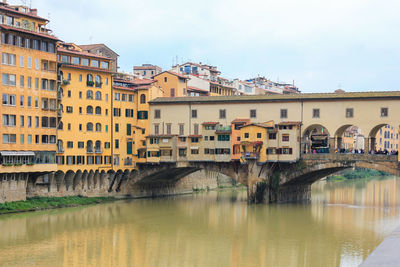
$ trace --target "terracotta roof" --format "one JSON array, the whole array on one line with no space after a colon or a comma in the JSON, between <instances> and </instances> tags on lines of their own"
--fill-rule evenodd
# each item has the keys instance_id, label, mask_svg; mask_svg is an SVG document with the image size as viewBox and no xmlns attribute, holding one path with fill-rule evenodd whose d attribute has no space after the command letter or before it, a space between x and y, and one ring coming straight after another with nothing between
<instances>
[{"instance_id":1,"label":"terracotta roof","mask_svg":"<svg viewBox=\"0 0 400 267\"><path fill-rule=\"evenodd\" d=\"M100 43L98 44L81 45L77 45L84 50L89 50L100 47L105 47L109 50L111 51L118 56L119 56L116 52L111 49L106 45L102 43Z\"/></svg>"},{"instance_id":2,"label":"terracotta roof","mask_svg":"<svg viewBox=\"0 0 400 267\"><path fill-rule=\"evenodd\" d=\"M203 122L202 125L215 125L219 124L219 122Z\"/></svg>"},{"instance_id":3,"label":"terracotta roof","mask_svg":"<svg viewBox=\"0 0 400 267\"><path fill-rule=\"evenodd\" d=\"M365 100L372 99L376 100L383 99L400 99L400 91L384 91L380 92L363 92L341 93L338 94L334 93L307 93L297 94L275 95L256 95L234 96L214 96L192 97L157 98L148 102L151 104L159 104L194 103L198 104L205 103L213 103L218 104L227 102L232 103L271 102L285 102L308 101L319 101L326 100L324 101L347 100Z\"/></svg>"},{"instance_id":4,"label":"terracotta roof","mask_svg":"<svg viewBox=\"0 0 400 267\"><path fill-rule=\"evenodd\" d=\"M234 119L231 123L237 123L246 122L244 123L249 122L250 122L250 119L246 118L238 118Z\"/></svg>"},{"instance_id":5,"label":"terracotta roof","mask_svg":"<svg viewBox=\"0 0 400 267\"><path fill-rule=\"evenodd\" d=\"M97 55L97 54L90 53L88 52L84 52L72 50L65 49L60 47L58 47L57 50L58 52L74 54L79 55L91 57L97 58L110 60L111 62L111 58L106 57Z\"/></svg>"},{"instance_id":6,"label":"terracotta roof","mask_svg":"<svg viewBox=\"0 0 400 267\"><path fill-rule=\"evenodd\" d=\"M275 127L269 124L263 123L249 123L251 124L247 124L241 127L242 128L243 128L251 126L255 126L264 128L268 129L266 128L273 128Z\"/></svg>"},{"instance_id":7,"label":"terracotta roof","mask_svg":"<svg viewBox=\"0 0 400 267\"><path fill-rule=\"evenodd\" d=\"M19 15L33 18L44 21L50 21L42 17L28 13L26 13L19 11L16 10L6 6L0 6L0 10L2 10L14 13L14 14L18 14Z\"/></svg>"},{"instance_id":8,"label":"terracotta roof","mask_svg":"<svg viewBox=\"0 0 400 267\"><path fill-rule=\"evenodd\" d=\"M67 68L72 68L83 69L92 71L96 71L110 73L114 73L111 70L99 68L92 67L88 66L84 66L76 65L68 63L62 63L62 67Z\"/></svg>"},{"instance_id":9,"label":"terracotta roof","mask_svg":"<svg viewBox=\"0 0 400 267\"><path fill-rule=\"evenodd\" d=\"M50 39L56 41L61 41L57 37L50 35L42 33L39 33L34 31L26 30L24 29L11 26L0 24L0 27L4 29L9 30L20 32L28 34L33 35L44 38Z\"/></svg>"},{"instance_id":10,"label":"terracotta roof","mask_svg":"<svg viewBox=\"0 0 400 267\"><path fill-rule=\"evenodd\" d=\"M156 77L162 74L167 73L174 75L180 78L186 79L190 79L189 77L179 74L175 72L169 71L164 71L160 73L153 76L154 77Z\"/></svg>"}]
</instances>

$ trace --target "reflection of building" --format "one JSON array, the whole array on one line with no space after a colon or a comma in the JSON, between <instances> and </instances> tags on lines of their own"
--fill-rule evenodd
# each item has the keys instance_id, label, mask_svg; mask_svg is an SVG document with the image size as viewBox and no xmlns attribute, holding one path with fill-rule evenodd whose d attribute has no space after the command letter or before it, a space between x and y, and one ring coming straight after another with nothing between
<instances>
[{"instance_id":1,"label":"reflection of building","mask_svg":"<svg viewBox=\"0 0 400 267\"><path fill-rule=\"evenodd\" d=\"M379 150L398 151L399 141L399 128L388 125L384 125L378 132L376 136L376 149Z\"/></svg>"}]
</instances>

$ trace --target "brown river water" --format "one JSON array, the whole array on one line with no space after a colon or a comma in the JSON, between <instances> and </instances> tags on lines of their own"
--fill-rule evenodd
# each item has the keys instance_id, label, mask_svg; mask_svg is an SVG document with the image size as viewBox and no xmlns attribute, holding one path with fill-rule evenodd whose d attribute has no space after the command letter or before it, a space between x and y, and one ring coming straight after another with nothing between
<instances>
[{"instance_id":1,"label":"brown river water","mask_svg":"<svg viewBox=\"0 0 400 267\"><path fill-rule=\"evenodd\" d=\"M0 216L0 266L64 266L122 267L127 266L235 266L358 266L387 235L399 225L400 178L390 177L378 177L374 179L336 182L319 181L313 185L312 204L246 205L246 191L236 191L210 192L155 199L126 200L91 206L7 215Z\"/></svg>"}]
</instances>

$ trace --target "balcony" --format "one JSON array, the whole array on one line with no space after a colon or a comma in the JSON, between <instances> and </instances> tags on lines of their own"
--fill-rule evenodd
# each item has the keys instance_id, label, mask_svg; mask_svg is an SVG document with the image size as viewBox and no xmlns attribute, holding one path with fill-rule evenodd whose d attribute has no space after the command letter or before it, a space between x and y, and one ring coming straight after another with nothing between
<instances>
[{"instance_id":1,"label":"balcony","mask_svg":"<svg viewBox=\"0 0 400 267\"><path fill-rule=\"evenodd\" d=\"M220 126L216 128L216 133L231 133L232 131L231 126L227 126L221 127Z\"/></svg>"},{"instance_id":2,"label":"balcony","mask_svg":"<svg viewBox=\"0 0 400 267\"><path fill-rule=\"evenodd\" d=\"M259 152L243 152L242 155L245 159L259 159Z\"/></svg>"}]
</instances>

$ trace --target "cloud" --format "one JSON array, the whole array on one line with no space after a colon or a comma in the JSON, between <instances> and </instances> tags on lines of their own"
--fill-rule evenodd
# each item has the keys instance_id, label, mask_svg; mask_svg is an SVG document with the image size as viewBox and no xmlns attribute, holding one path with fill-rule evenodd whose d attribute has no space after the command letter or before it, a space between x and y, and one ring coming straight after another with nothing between
<instances>
[{"instance_id":1,"label":"cloud","mask_svg":"<svg viewBox=\"0 0 400 267\"><path fill-rule=\"evenodd\" d=\"M205 62L217 65L225 76L247 78L258 74L290 82L294 80L301 90L308 92L325 91L333 91L340 83L344 89L352 91L367 90L395 90L399 82L399 56L400 38L398 34L400 19L397 14L400 7L400 2L392 0L381 1L373 0L341 0L331 1L309 0L206 0L200 1L160 0L134 1L78 0L63 1L35 0L33 6L38 8L41 15L45 17L50 13L51 21L50 25L58 37L68 42L83 43L106 43L120 55L120 64L122 69L130 71L133 65L145 63L157 64L168 69L175 57Z\"/></svg>"}]
</instances>

